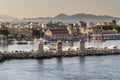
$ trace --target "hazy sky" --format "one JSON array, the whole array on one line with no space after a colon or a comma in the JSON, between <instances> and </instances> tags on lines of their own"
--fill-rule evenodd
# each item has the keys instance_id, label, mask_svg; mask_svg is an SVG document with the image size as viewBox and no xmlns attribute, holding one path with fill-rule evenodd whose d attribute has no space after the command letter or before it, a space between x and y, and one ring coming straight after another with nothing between
<instances>
[{"instance_id":1,"label":"hazy sky","mask_svg":"<svg viewBox=\"0 0 120 80\"><path fill-rule=\"evenodd\" d=\"M60 13L65 13L69 15L71 15L77 13L85 13L90 14L103 15L107 15L120 17L120 0L0 0L0 15L9 15L14 16L19 18L28 17L38 17L42 16L44 17L55 16Z\"/></svg>"}]
</instances>

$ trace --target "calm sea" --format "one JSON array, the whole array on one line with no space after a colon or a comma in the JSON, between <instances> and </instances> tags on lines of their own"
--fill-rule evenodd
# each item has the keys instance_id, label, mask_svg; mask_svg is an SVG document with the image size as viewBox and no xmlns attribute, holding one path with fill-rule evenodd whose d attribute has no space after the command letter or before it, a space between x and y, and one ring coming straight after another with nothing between
<instances>
[{"instance_id":1,"label":"calm sea","mask_svg":"<svg viewBox=\"0 0 120 80\"><path fill-rule=\"evenodd\" d=\"M120 80L120 55L114 55L110 56L99 56L83 57L61 58L44 59L42 60L31 59L15 60L8 60L2 63L0 63L0 80ZM0 46L0 49L3 50L19 50L34 49L32 48L36 49L36 45L9 45L7 46ZM97 46L95 47L117 45L119 48L119 41L106 41L108 42L98 43L86 43L87 46ZM64 42L64 47L66 47L70 46L70 47L78 45L77 44L77 42L73 43L74 42L66 42L65 44Z\"/></svg>"},{"instance_id":2,"label":"calm sea","mask_svg":"<svg viewBox=\"0 0 120 80\"><path fill-rule=\"evenodd\" d=\"M2 63L0 63L0 80L120 80L120 55L116 55L118 56L102 56L86 57L82 57L64 58L58 58L60 59L54 58L50 59L38 60L33 60L29 59L25 60L9 60Z\"/></svg>"}]
</instances>

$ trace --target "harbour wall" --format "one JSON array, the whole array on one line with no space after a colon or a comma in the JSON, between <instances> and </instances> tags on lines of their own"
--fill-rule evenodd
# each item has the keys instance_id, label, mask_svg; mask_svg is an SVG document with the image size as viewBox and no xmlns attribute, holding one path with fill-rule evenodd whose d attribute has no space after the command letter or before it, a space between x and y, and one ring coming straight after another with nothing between
<instances>
[{"instance_id":1,"label":"harbour wall","mask_svg":"<svg viewBox=\"0 0 120 80\"><path fill-rule=\"evenodd\" d=\"M6 51L2 52L0 52L0 62L2 62L6 60L13 59L43 59L57 57L67 57L82 56L95 56L110 55L115 55L120 54L120 49L115 48L113 49L101 49L103 48L99 49L94 48L90 49L86 49L85 46L85 41L83 40L79 41L78 42L78 48L75 50L71 49L65 50L67 51L63 50L62 49L62 43L61 41L57 41L56 46L56 50L48 50L44 51L43 47L44 47L42 42L38 43L38 50L36 51L31 51L27 52L23 51L7 52Z\"/></svg>"}]
</instances>

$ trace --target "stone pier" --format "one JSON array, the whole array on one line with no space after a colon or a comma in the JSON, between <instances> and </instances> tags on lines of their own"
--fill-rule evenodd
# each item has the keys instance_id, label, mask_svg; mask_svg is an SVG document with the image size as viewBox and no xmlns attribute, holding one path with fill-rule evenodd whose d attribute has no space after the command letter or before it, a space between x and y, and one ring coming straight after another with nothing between
<instances>
[{"instance_id":1,"label":"stone pier","mask_svg":"<svg viewBox=\"0 0 120 80\"><path fill-rule=\"evenodd\" d=\"M85 42L84 40L80 40L78 43L78 49L76 50L68 50L66 51L62 50L62 43L61 41L57 41L56 45L55 54L54 51L48 50L49 51L44 51L44 48L43 43L41 40L37 45L38 51L32 52L28 52L22 51L18 52L20 51L14 52L0 52L0 61L2 61L12 59L43 59L57 57L67 57L82 56L95 56L110 55L116 55L120 54L120 49L114 48L116 49L94 49L96 48L92 49L85 49Z\"/></svg>"}]
</instances>

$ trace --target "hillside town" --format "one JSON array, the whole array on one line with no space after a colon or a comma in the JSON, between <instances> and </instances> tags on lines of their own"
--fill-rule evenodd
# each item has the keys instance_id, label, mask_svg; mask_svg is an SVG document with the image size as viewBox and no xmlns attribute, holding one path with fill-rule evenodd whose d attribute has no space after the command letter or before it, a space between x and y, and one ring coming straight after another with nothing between
<instances>
[{"instance_id":1,"label":"hillside town","mask_svg":"<svg viewBox=\"0 0 120 80\"><path fill-rule=\"evenodd\" d=\"M113 40L120 39L120 21L113 20L110 22L100 22L96 23L92 22L78 21L75 23L65 24L61 22L50 21L46 23L32 22L18 24L4 23L0 23L0 43L8 44L17 42L18 41L25 41L22 43L27 43L29 41L33 42L35 38L36 39L42 38L49 41L55 41L59 40L64 41L77 41L83 39L87 40L88 39L93 40L91 39L100 40L100 39L107 40Z\"/></svg>"}]
</instances>

